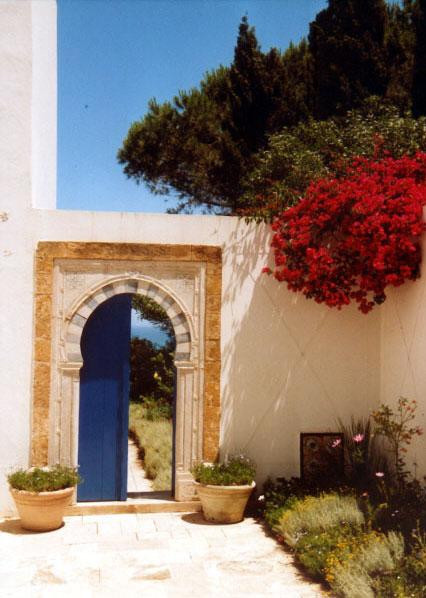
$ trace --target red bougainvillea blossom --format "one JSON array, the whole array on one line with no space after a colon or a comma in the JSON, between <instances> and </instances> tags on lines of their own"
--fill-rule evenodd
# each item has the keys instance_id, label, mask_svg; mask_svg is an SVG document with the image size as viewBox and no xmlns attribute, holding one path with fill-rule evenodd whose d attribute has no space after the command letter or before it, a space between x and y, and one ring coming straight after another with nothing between
<instances>
[{"instance_id":1,"label":"red bougainvillea blossom","mask_svg":"<svg viewBox=\"0 0 426 598\"><path fill-rule=\"evenodd\" d=\"M413 157L370 159L358 157L348 166L343 176L317 180L310 185L301 201L275 219L273 226L275 232L272 243L275 257L274 275L278 281L286 281L289 290L302 292L306 297L338 309L354 300L364 314L386 299L385 289L388 285L399 286L407 279L412 280L418 278L421 258L419 239L425 228L422 217L422 207L426 202L426 153L418 153Z\"/></svg>"}]
</instances>

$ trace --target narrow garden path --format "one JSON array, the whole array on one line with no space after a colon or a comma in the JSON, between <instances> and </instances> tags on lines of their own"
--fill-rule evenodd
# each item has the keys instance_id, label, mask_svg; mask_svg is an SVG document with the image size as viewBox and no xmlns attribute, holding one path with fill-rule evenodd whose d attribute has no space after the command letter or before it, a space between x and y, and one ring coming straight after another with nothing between
<instances>
[{"instance_id":1,"label":"narrow garden path","mask_svg":"<svg viewBox=\"0 0 426 598\"><path fill-rule=\"evenodd\" d=\"M69 598L77 596L84 598L129 598L143 596L150 598L241 598L245 597L316 598L322 596L319 586L304 580L292 563L292 559L251 517L235 525L221 525L207 524L200 514L162 513L66 517L64 526L56 531L38 534L22 531L17 520L0 520L0 595L4 598Z\"/></svg>"},{"instance_id":2,"label":"narrow garden path","mask_svg":"<svg viewBox=\"0 0 426 598\"><path fill-rule=\"evenodd\" d=\"M129 439L128 442L128 475L127 492L134 493L150 492L153 490L151 481L147 478L141 462L138 456L138 449L133 440Z\"/></svg>"}]
</instances>

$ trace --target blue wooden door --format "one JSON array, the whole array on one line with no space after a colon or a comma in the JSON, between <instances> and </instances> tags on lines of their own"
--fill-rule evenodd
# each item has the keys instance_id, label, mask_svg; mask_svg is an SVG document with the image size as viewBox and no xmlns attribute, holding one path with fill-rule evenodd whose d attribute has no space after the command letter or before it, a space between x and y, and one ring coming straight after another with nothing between
<instances>
[{"instance_id":1,"label":"blue wooden door","mask_svg":"<svg viewBox=\"0 0 426 598\"><path fill-rule=\"evenodd\" d=\"M83 360L83 367L80 374L79 440L78 461L81 475L85 481L78 487L78 501L127 500L128 404L129 399L131 295L123 294L110 298L96 308L89 318L83 330L81 345Z\"/></svg>"}]
</instances>

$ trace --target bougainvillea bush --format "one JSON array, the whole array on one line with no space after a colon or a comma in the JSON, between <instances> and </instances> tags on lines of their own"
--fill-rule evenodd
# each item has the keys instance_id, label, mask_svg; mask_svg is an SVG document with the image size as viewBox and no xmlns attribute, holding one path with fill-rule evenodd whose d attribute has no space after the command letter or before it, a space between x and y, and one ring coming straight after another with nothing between
<instances>
[{"instance_id":1,"label":"bougainvillea bush","mask_svg":"<svg viewBox=\"0 0 426 598\"><path fill-rule=\"evenodd\" d=\"M272 242L275 258L274 276L279 281L286 282L289 290L301 292L308 298L338 309L352 301L357 302L362 313L367 313L377 304L382 304L386 297L385 290L388 285L399 286L407 280L414 280L419 276L421 256L419 240L425 228L422 217L422 208L426 201L426 153L418 151L415 155L396 158L389 156L373 158L358 157L348 164L338 177L321 178L312 182L300 202L282 213L273 223L274 236Z\"/></svg>"},{"instance_id":2,"label":"bougainvillea bush","mask_svg":"<svg viewBox=\"0 0 426 598\"><path fill-rule=\"evenodd\" d=\"M378 146L389 156L400 158L404 156L412 156L419 151L426 151L426 117L416 119L408 112L403 115L399 113L398 109L383 102L383 98L371 97L364 101L359 109L350 111L343 117L335 117L322 121L309 120L292 127L285 128L269 138L267 147L256 155L253 169L248 171L244 183L244 206L239 213L248 220L272 222L274 218L287 208L297 204L311 183L320 178L335 176L340 176L345 166L357 156L372 158L377 155Z\"/></svg>"}]
</instances>

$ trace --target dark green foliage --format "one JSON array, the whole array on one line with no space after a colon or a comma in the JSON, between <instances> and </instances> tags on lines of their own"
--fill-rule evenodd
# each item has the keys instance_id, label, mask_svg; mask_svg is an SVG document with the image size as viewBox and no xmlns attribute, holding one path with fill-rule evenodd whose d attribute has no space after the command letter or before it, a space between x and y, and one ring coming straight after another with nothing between
<instances>
[{"instance_id":1,"label":"dark green foliage","mask_svg":"<svg viewBox=\"0 0 426 598\"><path fill-rule=\"evenodd\" d=\"M144 409L144 418L149 421L169 420L172 418L173 408L172 404L165 399L155 399L151 397L142 397L142 405Z\"/></svg>"},{"instance_id":2,"label":"dark green foliage","mask_svg":"<svg viewBox=\"0 0 426 598\"><path fill-rule=\"evenodd\" d=\"M415 41L415 32L413 22L412 0L405 0L403 8L397 4L392 4L387 7L388 13L388 29L386 46L387 54L387 58L388 80L385 98L393 104L398 107L401 112L411 109L412 105L413 66L414 62Z\"/></svg>"},{"instance_id":3,"label":"dark green foliage","mask_svg":"<svg viewBox=\"0 0 426 598\"><path fill-rule=\"evenodd\" d=\"M235 213L240 204L242 176L251 168L253 155L266 144L268 135L285 125L292 124L309 114L311 68L309 54L306 43L290 48L283 57L275 48L265 54L260 49L254 31L244 17L240 25L233 63L229 67L221 67L205 75L198 88L180 92L172 101L161 105L151 99L146 116L140 121L133 123L118 155L119 162L124 165L124 173L138 182L145 182L154 193L176 192L182 200L176 211L191 211L193 207L202 206L205 210L220 213Z\"/></svg>"},{"instance_id":4,"label":"dark green foliage","mask_svg":"<svg viewBox=\"0 0 426 598\"><path fill-rule=\"evenodd\" d=\"M417 116L426 114L426 0L416 0L414 12L414 18L416 41L414 56L413 81L413 87L412 91L413 99L413 113Z\"/></svg>"},{"instance_id":5,"label":"dark green foliage","mask_svg":"<svg viewBox=\"0 0 426 598\"><path fill-rule=\"evenodd\" d=\"M150 101L147 114L141 121L133 123L118 155L119 162L124 164L124 173L138 182L145 182L152 192L165 194L175 191L182 198L181 210L185 207L189 209L194 205L209 205L212 211L223 211L231 204L235 195L235 181L234 166L240 167L241 152L226 130L220 124L229 117L229 69L220 68L210 73L207 73L200 85L200 89L193 89L187 92L182 91L172 101L160 105L154 100Z\"/></svg>"},{"instance_id":6,"label":"dark green foliage","mask_svg":"<svg viewBox=\"0 0 426 598\"><path fill-rule=\"evenodd\" d=\"M191 471L195 481L203 484L227 486L244 485L250 485L254 480L256 468L253 462L243 456L236 456L230 458L224 463L207 464L203 463L195 465Z\"/></svg>"},{"instance_id":7,"label":"dark green foliage","mask_svg":"<svg viewBox=\"0 0 426 598\"><path fill-rule=\"evenodd\" d=\"M304 39L298 44L290 43L289 47L284 53L282 57L282 74L276 83L282 88L282 95L281 102L276 104L276 108L270 115L268 127L269 132L279 131L284 126L291 126L310 117L313 112L313 67L311 54L306 40Z\"/></svg>"},{"instance_id":8,"label":"dark green foliage","mask_svg":"<svg viewBox=\"0 0 426 598\"><path fill-rule=\"evenodd\" d=\"M173 354L167 347L159 348L150 341L146 339L133 338L131 341L131 350L130 363L131 367L130 382L130 400L134 402L138 402L144 397L151 397L157 400L161 399L172 404L174 392L174 369Z\"/></svg>"},{"instance_id":9,"label":"dark green foliage","mask_svg":"<svg viewBox=\"0 0 426 598\"><path fill-rule=\"evenodd\" d=\"M243 155L248 158L265 146L268 134L286 124L294 122L308 115L306 83L304 77L307 73L307 47L305 43L297 47L291 46L283 57L275 48L265 54L261 52L254 30L249 25L245 16L240 25L238 38L233 61L229 71L230 83L230 119L227 125L233 140L237 142ZM298 89L290 89L290 82L294 82Z\"/></svg>"},{"instance_id":10,"label":"dark green foliage","mask_svg":"<svg viewBox=\"0 0 426 598\"><path fill-rule=\"evenodd\" d=\"M263 500L260 506L262 516L264 517L267 524L271 529L274 529L284 511L292 506L295 500L305 495L303 483L299 478L291 478L289 481L284 478L278 478L275 482L268 478L263 487Z\"/></svg>"},{"instance_id":11,"label":"dark green foliage","mask_svg":"<svg viewBox=\"0 0 426 598\"><path fill-rule=\"evenodd\" d=\"M309 45L313 60L314 76L315 116L321 119L334 114L343 114L348 110L359 106L363 99L372 95L383 96L387 87L388 75L385 37L387 25L387 13L385 0L329 0L329 6L318 14L310 26Z\"/></svg>"},{"instance_id":12,"label":"dark green foliage","mask_svg":"<svg viewBox=\"0 0 426 598\"><path fill-rule=\"evenodd\" d=\"M378 484L376 490L371 492L371 500L374 504L378 504L382 507L375 513L373 524L376 528L382 531L396 530L402 533L408 546L412 543L412 532L418 524L424 531L426 528L426 486L415 479L412 479L399 486L393 484L391 480L382 482Z\"/></svg>"},{"instance_id":13,"label":"dark green foliage","mask_svg":"<svg viewBox=\"0 0 426 598\"><path fill-rule=\"evenodd\" d=\"M342 420L338 420L340 430L344 435L345 475L347 485L355 489L359 493L374 491L377 487L377 480L376 473L381 472L387 474L389 470L386 456L382 446L373 432L370 418L362 418L356 419L352 417L349 424L345 424Z\"/></svg>"},{"instance_id":14,"label":"dark green foliage","mask_svg":"<svg viewBox=\"0 0 426 598\"><path fill-rule=\"evenodd\" d=\"M77 468L75 468L59 465L41 468L35 467L28 470L20 469L7 476L8 481L11 487L18 490L23 490L33 492L43 492L54 491L72 487L82 482L82 480L78 473Z\"/></svg>"}]
</instances>

